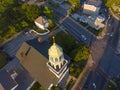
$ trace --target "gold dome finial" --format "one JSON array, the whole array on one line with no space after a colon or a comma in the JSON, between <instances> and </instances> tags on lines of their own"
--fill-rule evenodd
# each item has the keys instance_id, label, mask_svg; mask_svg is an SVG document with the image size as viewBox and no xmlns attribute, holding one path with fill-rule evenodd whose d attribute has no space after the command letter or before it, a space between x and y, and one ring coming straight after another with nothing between
<instances>
[{"instance_id":1,"label":"gold dome finial","mask_svg":"<svg viewBox=\"0 0 120 90\"><path fill-rule=\"evenodd\" d=\"M52 39L53 37L53 44L55 44L55 37L53 35Z\"/></svg>"}]
</instances>

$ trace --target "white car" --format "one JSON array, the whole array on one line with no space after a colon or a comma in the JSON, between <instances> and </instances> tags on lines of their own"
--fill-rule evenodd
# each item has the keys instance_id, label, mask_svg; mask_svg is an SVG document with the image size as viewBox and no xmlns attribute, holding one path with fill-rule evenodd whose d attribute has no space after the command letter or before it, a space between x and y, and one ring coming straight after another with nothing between
<instances>
[{"instance_id":1,"label":"white car","mask_svg":"<svg viewBox=\"0 0 120 90\"><path fill-rule=\"evenodd\" d=\"M81 35L81 36L83 40L87 40L87 38L83 35Z\"/></svg>"},{"instance_id":2,"label":"white car","mask_svg":"<svg viewBox=\"0 0 120 90\"><path fill-rule=\"evenodd\" d=\"M93 82L93 87L96 88L96 84L94 83Z\"/></svg>"}]
</instances>

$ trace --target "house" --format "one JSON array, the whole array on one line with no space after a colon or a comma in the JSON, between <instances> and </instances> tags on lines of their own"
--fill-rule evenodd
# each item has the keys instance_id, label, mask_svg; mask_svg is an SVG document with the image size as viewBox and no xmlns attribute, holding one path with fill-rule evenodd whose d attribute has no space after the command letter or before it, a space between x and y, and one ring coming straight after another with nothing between
<instances>
[{"instance_id":1,"label":"house","mask_svg":"<svg viewBox=\"0 0 120 90\"><path fill-rule=\"evenodd\" d=\"M44 40L45 41L39 42L38 39L35 39L31 40L24 42L18 51L16 55L16 56L20 61L21 65L23 65L23 66L35 80L39 82L46 90L50 90L50 89L53 85L56 86L60 86L62 88L64 87L66 80L69 74L68 72L69 68L68 70L68 64L69 62L66 58L65 60L66 56L63 52L62 48L54 42L51 46L49 42Z\"/></svg>"},{"instance_id":2,"label":"house","mask_svg":"<svg viewBox=\"0 0 120 90\"><path fill-rule=\"evenodd\" d=\"M101 16L97 16L94 22L95 28L96 29L98 30L99 29L104 27L105 26L103 22L105 19L105 18Z\"/></svg>"},{"instance_id":3,"label":"house","mask_svg":"<svg viewBox=\"0 0 120 90\"><path fill-rule=\"evenodd\" d=\"M47 30L45 29L47 28L49 24L47 19L45 17L39 16L34 22L36 26L43 30Z\"/></svg>"},{"instance_id":4,"label":"house","mask_svg":"<svg viewBox=\"0 0 120 90\"><path fill-rule=\"evenodd\" d=\"M102 2L101 0L86 0L83 5L83 13L90 15L94 15L95 14L96 16L99 12Z\"/></svg>"},{"instance_id":5,"label":"house","mask_svg":"<svg viewBox=\"0 0 120 90\"><path fill-rule=\"evenodd\" d=\"M97 29L95 30L99 30L101 28L105 27L105 24L102 22L106 19L105 18L101 16L97 16L93 15L94 16L89 16L88 19L88 23L91 27Z\"/></svg>"},{"instance_id":6,"label":"house","mask_svg":"<svg viewBox=\"0 0 120 90\"><path fill-rule=\"evenodd\" d=\"M3 69L3 70L0 71L0 90L15 90L18 86L18 85L14 78L12 78L14 77L10 75L7 71Z\"/></svg>"}]
</instances>

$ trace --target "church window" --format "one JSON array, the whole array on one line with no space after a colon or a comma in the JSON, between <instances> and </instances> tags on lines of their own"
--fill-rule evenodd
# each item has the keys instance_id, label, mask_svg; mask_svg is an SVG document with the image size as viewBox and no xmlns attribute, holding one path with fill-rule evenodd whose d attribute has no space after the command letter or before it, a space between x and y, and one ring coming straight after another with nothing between
<instances>
[{"instance_id":1,"label":"church window","mask_svg":"<svg viewBox=\"0 0 120 90\"><path fill-rule=\"evenodd\" d=\"M55 62L59 61L57 60L59 59L55 58Z\"/></svg>"},{"instance_id":2,"label":"church window","mask_svg":"<svg viewBox=\"0 0 120 90\"><path fill-rule=\"evenodd\" d=\"M53 59L54 58L50 57L51 61L53 61Z\"/></svg>"}]
</instances>

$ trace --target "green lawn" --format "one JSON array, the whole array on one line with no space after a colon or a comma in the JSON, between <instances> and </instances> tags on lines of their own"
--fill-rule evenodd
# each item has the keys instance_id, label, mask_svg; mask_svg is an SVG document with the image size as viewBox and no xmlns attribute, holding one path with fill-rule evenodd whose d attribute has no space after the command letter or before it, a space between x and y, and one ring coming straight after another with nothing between
<instances>
[{"instance_id":1,"label":"green lawn","mask_svg":"<svg viewBox=\"0 0 120 90\"><path fill-rule=\"evenodd\" d=\"M47 30L43 30L37 27L35 27L34 30L39 33L43 33L48 31Z\"/></svg>"},{"instance_id":2,"label":"green lawn","mask_svg":"<svg viewBox=\"0 0 120 90\"><path fill-rule=\"evenodd\" d=\"M2 52L0 52L0 69L7 64L8 60L6 59L8 59L8 55Z\"/></svg>"}]
</instances>

